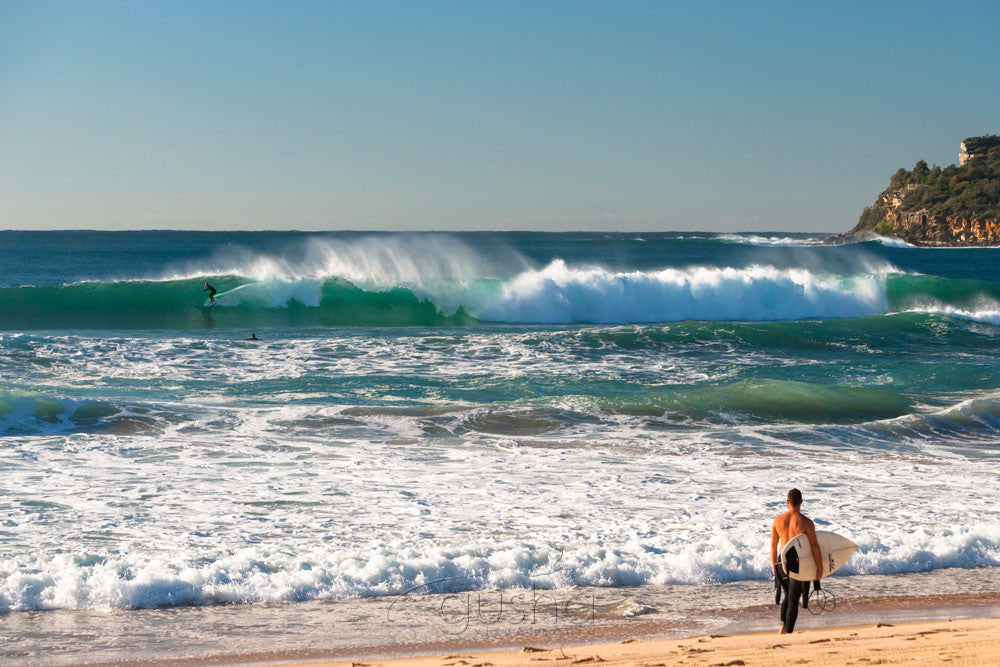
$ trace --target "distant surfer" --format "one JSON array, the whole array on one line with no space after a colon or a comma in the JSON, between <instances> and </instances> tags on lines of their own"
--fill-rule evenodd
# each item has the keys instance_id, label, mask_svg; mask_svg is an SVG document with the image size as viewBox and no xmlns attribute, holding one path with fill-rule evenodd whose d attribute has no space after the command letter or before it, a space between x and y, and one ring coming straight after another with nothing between
<instances>
[{"instance_id":1,"label":"distant surfer","mask_svg":"<svg viewBox=\"0 0 1000 667\"><path fill-rule=\"evenodd\" d=\"M787 493L787 502L788 511L776 517L772 525L770 554L773 572L784 594L781 604L781 634L793 632L798 613L798 605L804 594L808 594L809 582L803 582L790 578L784 570L778 556L779 541L783 546L792 538L804 533L808 538L814 562L818 564L817 580L823 577L823 563L813 521L801 514L802 494L798 489L794 488Z\"/></svg>"},{"instance_id":2,"label":"distant surfer","mask_svg":"<svg viewBox=\"0 0 1000 667\"><path fill-rule=\"evenodd\" d=\"M256 333L251 333L249 337L244 340L251 341L257 341L259 340L256 335Z\"/></svg>"},{"instance_id":3,"label":"distant surfer","mask_svg":"<svg viewBox=\"0 0 1000 667\"><path fill-rule=\"evenodd\" d=\"M203 291L209 292L209 301L208 305L215 305L215 295L218 291L206 281L205 283L205 288Z\"/></svg>"}]
</instances>

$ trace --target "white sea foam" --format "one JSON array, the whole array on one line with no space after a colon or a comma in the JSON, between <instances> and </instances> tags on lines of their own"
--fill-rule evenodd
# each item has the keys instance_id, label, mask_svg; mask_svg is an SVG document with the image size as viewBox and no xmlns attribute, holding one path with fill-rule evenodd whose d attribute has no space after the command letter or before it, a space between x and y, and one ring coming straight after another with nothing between
<instances>
[{"instance_id":1,"label":"white sea foam","mask_svg":"<svg viewBox=\"0 0 1000 667\"><path fill-rule=\"evenodd\" d=\"M853 317L880 314L888 311L884 281L876 276L856 276L844 280L834 277L821 277L803 269L778 269L768 266L754 266L742 269L698 267L687 269L668 269L652 272L614 272L599 268L573 268L558 260L539 270L525 272L505 284L500 292L463 305L474 315L485 320L505 322L568 323L578 322L623 323L692 320L790 320L810 318Z\"/></svg>"},{"instance_id":2,"label":"white sea foam","mask_svg":"<svg viewBox=\"0 0 1000 667\"><path fill-rule=\"evenodd\" d=\"M310 484L298 488L301 504L284 508L278 500L264 512L249 512L266 520L259 528L227 525L237 518L229 511L215 517L216 530L206 527L212 512L249 502L252 495L233 486L224 494L237 496L229 502L197 484L169 499L171 507L184 495L194 495L211 506L187 505L185 518L148 518L170 533L110 551L93 547L71 553L25 555L0 561L0 609L104 609L235 602L299 601L397 594L430 583L429 591L523 587L608 586L735 581L768 577L767 525L778 504L740 507L739 494L780 498L778 486L743 472L740 460L724 457L713 466L707 458L692 457L674 473L654 463L654 473L640 471L651 459L621 460L614 471L591 473L589 483L570 470L555 472L568 461L557 452L516 452L503 457L516 466L528 464L539 471L536 490L515 488L517 475L499 477L495 456L472 455L472 462L489 468L480 490L456 484L474 468L446 466L441 472L449 494L407 476L402 492L368 480L369 492L360 494L363 485L347 484L353 492L326 501L342 507L345 526L325 520L332 512L310 507L323 487ZM1000 565L1000 525L990 521L968 521L965 514L948 507L966 493L953 483L982 477L961 477L961 465L942 464L922 471L911 463L881 464L875 486L858 488L874 471L869 461L831 463L857 500L845 507L821 495L811 498L811 513L833 519L823 525L851 536L860 546L842 574L893 573ZM899 499L885 484L900 472L916 478ZM497 536L487 541L467 541L458 524ZM627 509L614 499L621 484L634 484ZM230 549L224 544L237 536L258 544ZM932 503L912 524L915 501ZM820 474L810 463L797 459L802 475ZM112 523L116 532L129 532L128 524L120 519ZM546 488L554 482L561 488L558 503ZM136 494L126 489L116 503L127 503ZM510 500L521 501L505 513L501 508ZM86 516L94 510L83 505L77 511ZM882 512L894 522L876 519ZM286 482L278 473L277 489Z\"/></svg>"},{"instance_id":3,"label":"white sea foam","mask_svg":"<svg viewBox=\"0 0 1000 667\"><path fill-rule=\"evenodd\" d=\"M647 540L635 539L631 543L581 547L561 552L550 546L502 545L401 552L389 550L284 553L263 548L249 548L208 559L204 554L169 562L142 554L103 556L54 556L49 561L0 564L0 609L105 609L236 602L298 601L398 594L429 583L432 591L539 586L543 588L575 585L632 586L653 583L696 583L766 577L765 558L730 539L714 539L704 544L662 553ZM870 536L842 573L893 573L953 567L1000 565L996 526L982 526L983 532L964 530L957 534L894 535L890 538ZM751 546L767 550L761 539Z\"/></svg>"}]
</instances>

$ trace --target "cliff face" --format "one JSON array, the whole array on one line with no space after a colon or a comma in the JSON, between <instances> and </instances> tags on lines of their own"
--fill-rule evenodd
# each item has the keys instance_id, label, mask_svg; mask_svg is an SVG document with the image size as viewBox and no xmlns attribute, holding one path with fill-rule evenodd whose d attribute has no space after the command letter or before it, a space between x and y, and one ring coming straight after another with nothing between
<instances>
[{"instance_id":1,"label":"cliff face","mask_svg":"<svg viewBox=\"0 0 1000 667\"><path fill-rule=\"evenodd\" d=\"M898 237L914 245L933 246L965 246L1000 245L1000 137L989 135L982 137L971 137L962 142L962 164L931 168L921 159L910 172L901 168L892 177L890 184L871 207L865 209L854 229L835 238L831 241L862 240L875 234Z\"/></svg>"},{"instance_id":2,"label":"cliff face","mask_svg":"<svg viewBox=\"0 0 1000 667\"><path fill-rule=\"evenodd\" d=\"M955 217L933 214L926 208L910 211L901 210L900 205L893 206L889 201L881 206L877 203L869 211L867 221L859 223L854 229L840 237L846 240L862 240L875 234L888 237L896 237L914 245L927 246L969 246L1000 245L1000 218Z\"/></svg>"}]
</instances>

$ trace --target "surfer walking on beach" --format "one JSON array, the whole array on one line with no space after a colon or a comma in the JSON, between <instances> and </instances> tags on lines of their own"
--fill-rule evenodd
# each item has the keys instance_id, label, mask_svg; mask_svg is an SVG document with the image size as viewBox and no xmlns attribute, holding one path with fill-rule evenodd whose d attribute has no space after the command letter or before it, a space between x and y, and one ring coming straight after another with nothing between
<instances>
[{"instance_id":1,"label":"surfer walking on beach","mask_svg":"<svg viewBox=\"0 0 1000 667\"><path fill-rule=\"evenodd\" d=\"M805 533L809 541L814 561L818 565L817 580L823 577L823 563L813 521L801 514L802 494L796 487L787 493L787 511L776 517L772 525L770 554L773 574L780 583L781 589L784 594L781 604L781 625L780 634L793 632L798 613L798 606L804 592L808 591L809 582L804 582L793 579L784 571L778 556L779 541L784 546L792 538Z\"/></svg>"},{"instance_id":2,"label":"surfer walking on beach","mask_svg":"<svg viewBox=\"0 0 1000 667\"><path fill-rule=\"evenodd\" d=\"M201 291L209 291L209 305L213 305L215 302L215 295L218 291L206 281L205 283L205 289Z\"/></svg>"}]
</instances>

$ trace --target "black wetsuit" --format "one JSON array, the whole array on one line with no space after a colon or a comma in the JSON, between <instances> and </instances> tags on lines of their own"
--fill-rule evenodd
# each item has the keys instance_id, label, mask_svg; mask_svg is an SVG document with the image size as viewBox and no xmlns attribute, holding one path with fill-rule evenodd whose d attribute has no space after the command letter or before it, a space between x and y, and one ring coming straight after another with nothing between
<instances>
[{"instance_id":1,"label":"black wetsuit","mask_svg":"<svg viewBox=\"0 0 1000 667\"><path fill-rule=\"evenodd\" d=\"M207 283L206 283L206 289L202 290L209 292L209 301L214 303L215 298L214 298L217 291L216 289Z\"/></svg>"},{"instance_id":2,"label":"black wetsuit","mask_svg":"<svg viewBox=\"0 0 1000 667\"><path fill-rule=\"evenodd\" d=\"M808 608L808 598L810 591L810 583L791 579L785 572L779 556L776 579L776 604L780 602L780 617L786 633L792 633L798 616L799 600L804 608ZM821 587L819 581L813 582L817 590Z\"/></svg>"},{"instance_id":3,"label":"black wetsuit","mask_svg":"<svg viewBox=\"0 0 1000 667\"><path fill-rule=\"evenodd\" d=\"M798 616L799 600L802 599L807 601L808 589L808 582L802 582L791 578L783 574L780 577L780 584L784 594L781 603L781 621L786 633L792 633ZM808 603L804 601L803 606Z\"/></svg>"}]
</instances>

